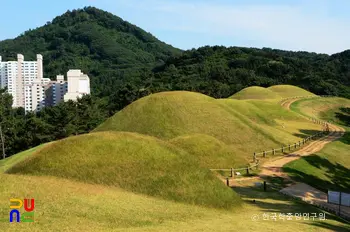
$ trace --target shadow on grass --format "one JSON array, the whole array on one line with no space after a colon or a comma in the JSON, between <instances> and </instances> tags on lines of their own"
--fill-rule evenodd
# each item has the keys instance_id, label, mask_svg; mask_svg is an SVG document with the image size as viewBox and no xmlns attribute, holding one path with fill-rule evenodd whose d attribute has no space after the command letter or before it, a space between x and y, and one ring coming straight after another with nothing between
<instances>
[{"instance_id":1,"label":"shadow on grass","mask_svg":"<svg viewBox=\"0 0 350 232\"><path fill-rule=\"evenodd\" d=\"M283 171L287 173L294 179L298 181L306 183L326 193L329 190L335 190L349 192L350 186L350 169L343 166L338 163L334 164L326 159L316 155L307 156L300 158L307 162L311 165L321 170L325 170L324 172L326 177L328 177L330 181L320 179L316 176L307 174L289 166L288 164L283 167Z\"/></svg>"},{"instance_id":2,"label":"shadow on grass","mask_svg":"<svg viewBox=\"0 0 350 232\"><path fill-rule=\"evenodd\" d=\"M339 123L346 126L350 126L350 108L348 107L344 107L339 109L340 111L341 112L336 112L335 115L336 118Z\"/></svg>"},{"instance_id":3,"label":"shadow on grass","mask_svg":"<svg viewBox=\"0 0 350 232\"><path fill-rule=\"evenodd\" d=\"M350 231L350 225L344 226L342 226L332 225L322 221L314 221L316 222L311 223L315 226L319 227L333 231L342 232L346 232ZM344 223L346 223L345 221Z\"/></svg>"},{"instance_id":4,"label":"shadow on grass","mask_svg":"<svg viewBox=\"0 0 350 232\"><path fill-rule=\"evenodd\" d=\"M300 131L300 133L294 133L293 135L297 137L304 138L306 138L310 136L318 133L322 131L320 130L306 130L302 129L298 131Z\"/></svg>"},{"instance_id":5,"label":"shadow on grass","mask_svg":"<svg viewBox=\"0 0 350 232\"><path fill-rule=\"evenodd\" d=\"M350 132L349 131L345 132L345 133L342 138L339 139L339 141L347 145L350 145Z\"/></svg>"},{"instance_id":6,"label":"shadow on grass","mask_svg":"<svg viewBox=\"0 0 350 232\"><path fill-rule=\"evenodd\" d=\"M271 189L271 187L268 187L266 192L264 192L263 187L252 187L241 186L237 187L233 187L234 191L241 195L241 196L247 204L250 204L259 207L263 213L271 214L272 213L280 213L285 214L292 213L293 215L303 213L315 213L318 215L325 212L327 220L334 220L346 223L345 221L334 215L323 211L317 207L313 206L301 201L282 194L278 192ZM334 231L348 231L350 227L343 225L345 226L338 226L329 224L325 222L319 222L315 221L314 226L317 226L330 229Z\"/></svg>"}]
</instances>

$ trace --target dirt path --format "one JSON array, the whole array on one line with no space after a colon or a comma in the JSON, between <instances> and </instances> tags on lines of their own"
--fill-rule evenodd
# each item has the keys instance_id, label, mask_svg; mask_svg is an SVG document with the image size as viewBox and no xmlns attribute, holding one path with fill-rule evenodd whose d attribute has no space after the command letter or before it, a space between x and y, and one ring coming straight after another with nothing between
<instances>
[{"instance_id":1,"label":"dirt path","mask_svg":"<svg viewBox=\"0 0 350 232\"><path fill-rule=\"evenodd\" d=\"M310 143L304 147L299 150L292 153L276 159L267 162L262 165L262 170L258 177L251 177L235 179L230 181L230 186L235 187L242 186L241 182L242 183L247 180L253 180L255 179L261 181L262 179L266 179L266 177L281 177L293 183L288 187L281 190L281 193L285 194L290 196L299 198L306 202L317 205L332 211L337 212L339 207L331 204L327 204L327 194L308 185L307 184L294 182L288 175L289 174L283 172L282 167L288 163L298 159L303 156L307 156L319 151L327 144L333 141L338 139L344 135L345 131L344 129L338 126L330 124L329 126L331 133L328 135ZM281 103L282 106L289 109L291 104L300 99L290 99ZM343 216L350 218L350 208L344 207L343 206L342 211Z\"/></svg>"},{"instance_id":2,"label":"dirt path","mask_svg":"<svg viewBox=\"0 0 350 232\"><path fill-rule=\"evenodd\" d=\"M335 125L329 124L330 129L331 133L328 135L318 140L312 142L299 150L292 153L284 156L276 160L266 162L262 167L262 170L260 174L261 177L268 176L282 176L288 178L288 175L282 172L282 167L288 163L298 159L302 156L310 155L323 149L326 144L338 139L344 135L345 131L343 128ZM289 99L282 102L281 105L286 108L290 110L291 104L301 99Z\"/></svg>"},{"instance_id":3,"label":"dirt path","mask_svg":"<svg viewBox=\"0 0 350 232\"><path fill-rule=\"evenodd\" d=\"M303 156L310 155L323 149L326 144L331 142L342 137L345 131L343 128L334 125L330 125L331 133L328 135L318 140L312 142L299 150L275 160L267 162L263 164L261 173L260 174L261 177L268 176L277 176L284 177L289 179L288 175L282 172L282 167L288 163L298 159Z\"/></svg>"}]
</instances>

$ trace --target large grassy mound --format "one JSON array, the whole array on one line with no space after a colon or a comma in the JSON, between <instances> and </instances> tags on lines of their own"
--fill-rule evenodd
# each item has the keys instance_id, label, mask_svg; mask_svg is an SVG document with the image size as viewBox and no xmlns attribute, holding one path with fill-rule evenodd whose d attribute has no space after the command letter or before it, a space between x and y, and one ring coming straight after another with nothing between
<instances>
[{"instance_id":1,"label":"large grassy mound","mask_svg":"<svg viewBox=\"0 0 350 232\"><path fill-rule=\"evenodd\" d=\"M217 168L228 167L234 167L245 166L250 160L246 159L238 154L243 152L239 150L234 146L229 146L213 137L207 135L199 134L194 134L192 135L187 135L178 137L169 141L171 143L185 150L193 156L195 156L199 162L203 167Z\"/></svg>"},{"instance_id":2,"label":"large grassy mound","mask_svg":"<svg viewBox=\"0 0 350 232\"><path fill-rule=\"evenodd\" d=\"M259 100L268 99L280 99L281 97L280 95L275 92L271 91L272 90L262 87L254 86L243 89L232 96L230 98L241 100L252 99L261 99Z\"/></svg>"},{"instance_id":3,"label":"large grassy mound","mask_svg":"<svg viewBox=\"0 0 350 232\"><path fill-rule=\"evenodd\" d=\"M11 173L54 176L78 180L83 182L115 186L132 191L172 200L221 208L229 208L240 204L240 199L232 190L228 188L207 169L200 168L195 160L185 152L176 148L164 142L151 137L129 133L104 132L72 137L56 142L44 147L30 157L10 168L6 173Z\"/></svg>"},{"instance_id":4,"label":"large grassy mound","mask_svg":"<svg viewBox=\"0 0 350 232\"><path fill-rule=\"evenodd\" d=\"M283 98L286 98L299 96L316 96L316 95L299 87L290 85L275 85L277 86L272 86L268 88L270 90L278 94Z\"/></svg>"},{"instance_id":5,"label":"large grassy mound","mask_svg":"<svg viewBox=\"0 0 350 232\"><path fill-rule=\"evenodd\" d=\"M266 101L258 100L244 101L233 99L216 99L197 93L182 91L174 91L154 94L143 98L131 104L110 118L94 130L96 131L127 131L154 136L164 140L173 139L180 136L187 136L195 134L201 134L210 136L228 145L233 145L237 151L236 156L241 156L240 160L248 158L247 157L251 158L253 152L268 149L277 148L284 144L293 143L300 140L304 133L302 130L306 131L319 130L321 127L310 123L295 113L291 113L284 109L274 101ZM216 154L212 153L213 162L216 162ZM233 158L226 161L227 165L231 165ZM192 153L191 148L187 152ZM215 146L215 143L210 145Z\"/></svg>"}]
</instances>

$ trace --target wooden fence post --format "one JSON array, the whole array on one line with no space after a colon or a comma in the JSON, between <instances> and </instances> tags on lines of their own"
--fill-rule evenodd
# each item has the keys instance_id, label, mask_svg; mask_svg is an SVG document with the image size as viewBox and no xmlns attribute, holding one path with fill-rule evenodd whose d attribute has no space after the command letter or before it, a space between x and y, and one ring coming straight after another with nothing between
<instances>
[{"instance_id":1,"label":"wooden fence post","mask_svg":"<svg viewBox=\"0 0 350 232\"><path fill-rule=\"evenodd\" d=\"M289 152L291 149L291 145L287 145L289 146Z\"/></svg>"},{"instance_id":2,"label":"wooden fence post","mask_svg":"<svg viewBox=\"0 0 350 232\"><path fill-rule=\"evenodd\" d=\"M256 161L256 152L254 152L253 159L255 163Z\"/></svg>"},{"instance_id":3,"label":"wooden fence post","mask_svg":"<svg viewBox=\"0 0 350 232\"><path fill-rule=\"evenodd\" d=\"M266 158L266 151L263 152L263 157Z\"/></svg>"},{"instance_id":4,"label":"wooden fence post","mask_svg":"<svg viewBox=\"0 0 350 232\"><path fill-rule=\"evenodd\" d=\"M247 175L249 175L249 167L248 165L246 171L247 169Z\"/></svg>"},{"instance_id":5,"label":"wooden fence post","mask_svg":"<svg viewBox=\"0 0 350 232\"><path fill-rule=\"evenodd\" d=\"M229 178L226 178L226 183L228 187L229 185Z\"/></svg>"},{"instance_id":6,"label":"wooden fence post","mask_svg":"<svg viewBox=\"0 0 350 232\"><path fill-rule=\"evenodd\" d=\"M233 168L231 168L231 177L233 177Z\"/></svg>"},{"instance_id":7,"label":"wooden fence post","mask_svg":"<svg viewBox=\"0 0 350 232\"><path fill-rule=\"evenodd\" d=\"M294 147L296 150L297 144L297 143L295 143Z\"/></svg>"},{"instance_id":8,"label":"wooden fence post","mask_svg":"<svg viewBox=\"0 0 350 232\"><path fill-rule=\"evenodd\" d=\"M276 153L276 150L274 148L273 150L273 155L277 154Z\"/></svg>"}]
</instances>

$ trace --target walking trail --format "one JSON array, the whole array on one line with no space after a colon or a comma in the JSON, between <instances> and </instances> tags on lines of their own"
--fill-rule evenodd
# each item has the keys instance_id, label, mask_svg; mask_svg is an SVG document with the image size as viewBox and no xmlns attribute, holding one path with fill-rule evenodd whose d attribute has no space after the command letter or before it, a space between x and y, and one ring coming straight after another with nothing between
<instances>
[{"instance_id":1,"label":"walking trail","mask_svg":"<svg viewBox=\"0 0 350 232\"><path fill-rule=\"evenodd\" d=\"M327 144L343 136L346 130L338 126L329 124L329 126L331 133L324 137L312 142L299 150L292 153L276 159L265 162L262 166L259 176L235 179L230 180L230 187L237 187L241 186L248 180L260 180L265 179L268 177L281 177L293 184L281 190L280 192L287 195L294 197L299 198L304 201L338 213L339 206L327 203L327 194L304 183L299 183L292 180L288 175L289 174L283 172L282 167L288 163L298 159L303 156L307 156L319 151ZM291 104L300 99L292 99L282 102L281 105L289 110ZM350 218L350 208L346 207L341 208L342 213L345 217Z\"/></svg>"}]
</instances>

